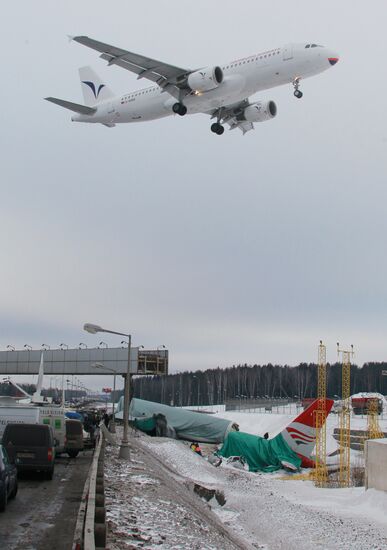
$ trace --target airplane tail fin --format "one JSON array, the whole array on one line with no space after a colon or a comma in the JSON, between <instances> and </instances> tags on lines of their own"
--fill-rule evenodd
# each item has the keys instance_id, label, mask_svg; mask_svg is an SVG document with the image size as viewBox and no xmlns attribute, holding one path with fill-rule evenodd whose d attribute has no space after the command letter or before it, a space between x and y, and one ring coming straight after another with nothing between
<instances>
[{"instance_id":1,"label":"airplane tail fin","mask_svg":"<svg viewBox=\"0 0 387 550\"><path fill-rule=\"evenodd\" d=\"M316 443L316 411L322 408L320 403L321 399L316 399L313 403L296 418L281 432L281 434L290 447L302 460L301 467L314 467L314 461L310 458ZM325 399L325 417L323 420L324 423L333 405L333 400L329 399Z\"/></svg>"},{"instance_id":2,"label":"airplane tail fin","mask_svg":"<svg viewBox=\"0 0 387 550\"><path fill-rule=\"evenodd\" d=\"M87 106L93 106L115 96L112 91L90 67L86 66L79 69L79 74L81 82L81 86L85 104Z\"/></svg>"}]
</instances>

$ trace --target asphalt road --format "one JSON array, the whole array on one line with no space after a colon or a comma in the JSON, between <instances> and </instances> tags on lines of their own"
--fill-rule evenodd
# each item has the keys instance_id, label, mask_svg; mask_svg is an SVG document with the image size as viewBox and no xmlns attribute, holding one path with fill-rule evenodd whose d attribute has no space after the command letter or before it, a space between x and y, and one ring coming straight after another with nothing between
<instances>
[{"instance_id":1,"label":"asphalt road","mask_svg":"<svg viewBox=\"0 0 387 550\"><path fill-rule=\"evenodd\" d=\"M19 478L19 489L16 498L8 502L5 512L0 514L0 550L46 550L54 548L56 550L71 550L77 514L84 485L92 457L92 451L87 451L79 454L77 458L71 459L65 455L57 458L53 481L45 480L43 476L37 473L24 473Z\"/></svg>"}]
</instances>

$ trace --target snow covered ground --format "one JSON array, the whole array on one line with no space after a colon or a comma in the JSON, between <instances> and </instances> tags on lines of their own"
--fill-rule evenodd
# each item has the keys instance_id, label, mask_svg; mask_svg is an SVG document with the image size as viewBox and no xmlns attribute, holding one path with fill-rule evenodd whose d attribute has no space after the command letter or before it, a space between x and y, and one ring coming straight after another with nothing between
<instances>
[{"instance_id":1,"label":"snow covered ground","mask_svg":"<svg viewBox=\"0 0 387 550\"><path fill-rule=\"evenodd\" d=\"M174 494L187 492L196 484L223 494L226 501L222 507L214 497L208 503L215 515L230 532L238 536L244 543L233 547L238 548L259 548L271 550L308 550L312 548L349 550L353 549L372 550L387 548L387 493L362 488L336 489L318 489L309 481L282 479L285 473L265 474L254 474L222 464L219 468L215 468L204 459L193 453L185 442L158 438L150 438L142 434L135 443L149 452L168 469L179 489L165 498L169 505ZM217 407L218 415L238 423L241 430L261 436L268 430L271 438L283 429L296 415L295 411L289 411L285 414L226 412ZM211 548L223 550L225 544L212 541L205 546L192 546L193 540L176 539L175 544L170 536L157 543L149 539L140 546L131 546L152 549L162 544L164 548ZM122 471L123 466L117 462L111 472L107 461L107 484L117 485L117 479L121 490L125 494L129 489ZM338 422L338 415L329 415L327 429L330 451L337 446L331 435ZM115 498L113 511L108 507L107 518L125 517L125 505ZM351 417L352 428L366 428L366 419ZM387 418L381 421L381 427L387 431ZM131 548L120 544L108 548ZM126 527L119 535L125 538ZM157 486L153 497L157 498Z\"/></svg>"}]
</instances>

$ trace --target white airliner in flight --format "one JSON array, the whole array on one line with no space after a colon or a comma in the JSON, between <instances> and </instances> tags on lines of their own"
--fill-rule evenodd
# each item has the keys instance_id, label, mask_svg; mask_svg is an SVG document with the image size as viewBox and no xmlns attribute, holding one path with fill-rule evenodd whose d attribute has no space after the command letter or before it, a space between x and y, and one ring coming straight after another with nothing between
<instances>
[{"instance_id":1,"label":"white airliner in flight","mask_svg":"<svg viewBox=\"0 0 387 550\"><path fill-rule=\"evenodd\" d=\"M301 98L300 81L324 71L337 63L339 59L338 54L323 46L314 43L291 44L232 61L221 66L215 66L192 70L174 66L97 41L85 36L76 36L73 40L100 52L100 57L108 62L108 65L117 65L138 75L137 79L146 78L156 85L117 96L108 87L89 67L84 67L79 70L85 106L51 97L45 99L75 112L72 120L77 122L100 123L108 127L113 127L117 124L153 120L176 114L183 116L187 114L204 113L216 120L211 126L211 131L219 135L223 134L225 122L233 129L240 128L244 134L255 127L252 123L265 121L276 117L277 107L273 100L250 102L249 97L258 92L289 83L293 85L295 97Z\"/></svg>"}]
</instances>

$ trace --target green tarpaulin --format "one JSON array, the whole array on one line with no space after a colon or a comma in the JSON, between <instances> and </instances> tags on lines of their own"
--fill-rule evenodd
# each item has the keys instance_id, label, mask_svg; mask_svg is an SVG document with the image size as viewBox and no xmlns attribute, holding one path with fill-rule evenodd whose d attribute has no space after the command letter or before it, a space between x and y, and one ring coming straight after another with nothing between
<instances>
[{"instance_id":1,"label":"green tarpaulin","mask_svg":"<svg viewBox=\"0 0 387 550\"><path fill-rule=\"evenodd\" d=\"M301 466L301 460L291 449L280 434L272 439L265 439L257 436L242 432L230 432L218 454L223 457L227 458L231 456L240 456L245 459L249 467L249 471L255 472L257 471L268 472L272 472L284 467L282 462L289 463L297 469Z\"/></svg>"},{"instance_id":2,"label":"green tarpaulin","mask_svg":"<svg viewBox=\"0 0 387 550\"><path fill-rule=\"evenodd\" d=\"M193 441L212 443L222 443L225 439L232 425L232 421L218 418L214 415L210 415L187 410L181 408L173 407L154 402L133 398L130 403L129 414L130 420L135 421L137 426L141 429L140 420L145 421L153 419L153 415L163 415L169 428L173 428L177 438ZM123 419L123 400L120 400L117 409L116 418ZM144 431L149 431L149 424L144 424Z\"/></svg>"},{"instance_id":3,"label":"green tarpaulin","mask_svg":"<svg viewBox=\"0 0 387 550\"><path fill-rule=\"evenodd\" d=\"M144 432L148 433L152 433L155 429L156 428L156 424L155 420L152 416L151 418L145 418L135 419L134 422L135 427Z\"/></svg>"}]
</instances>

